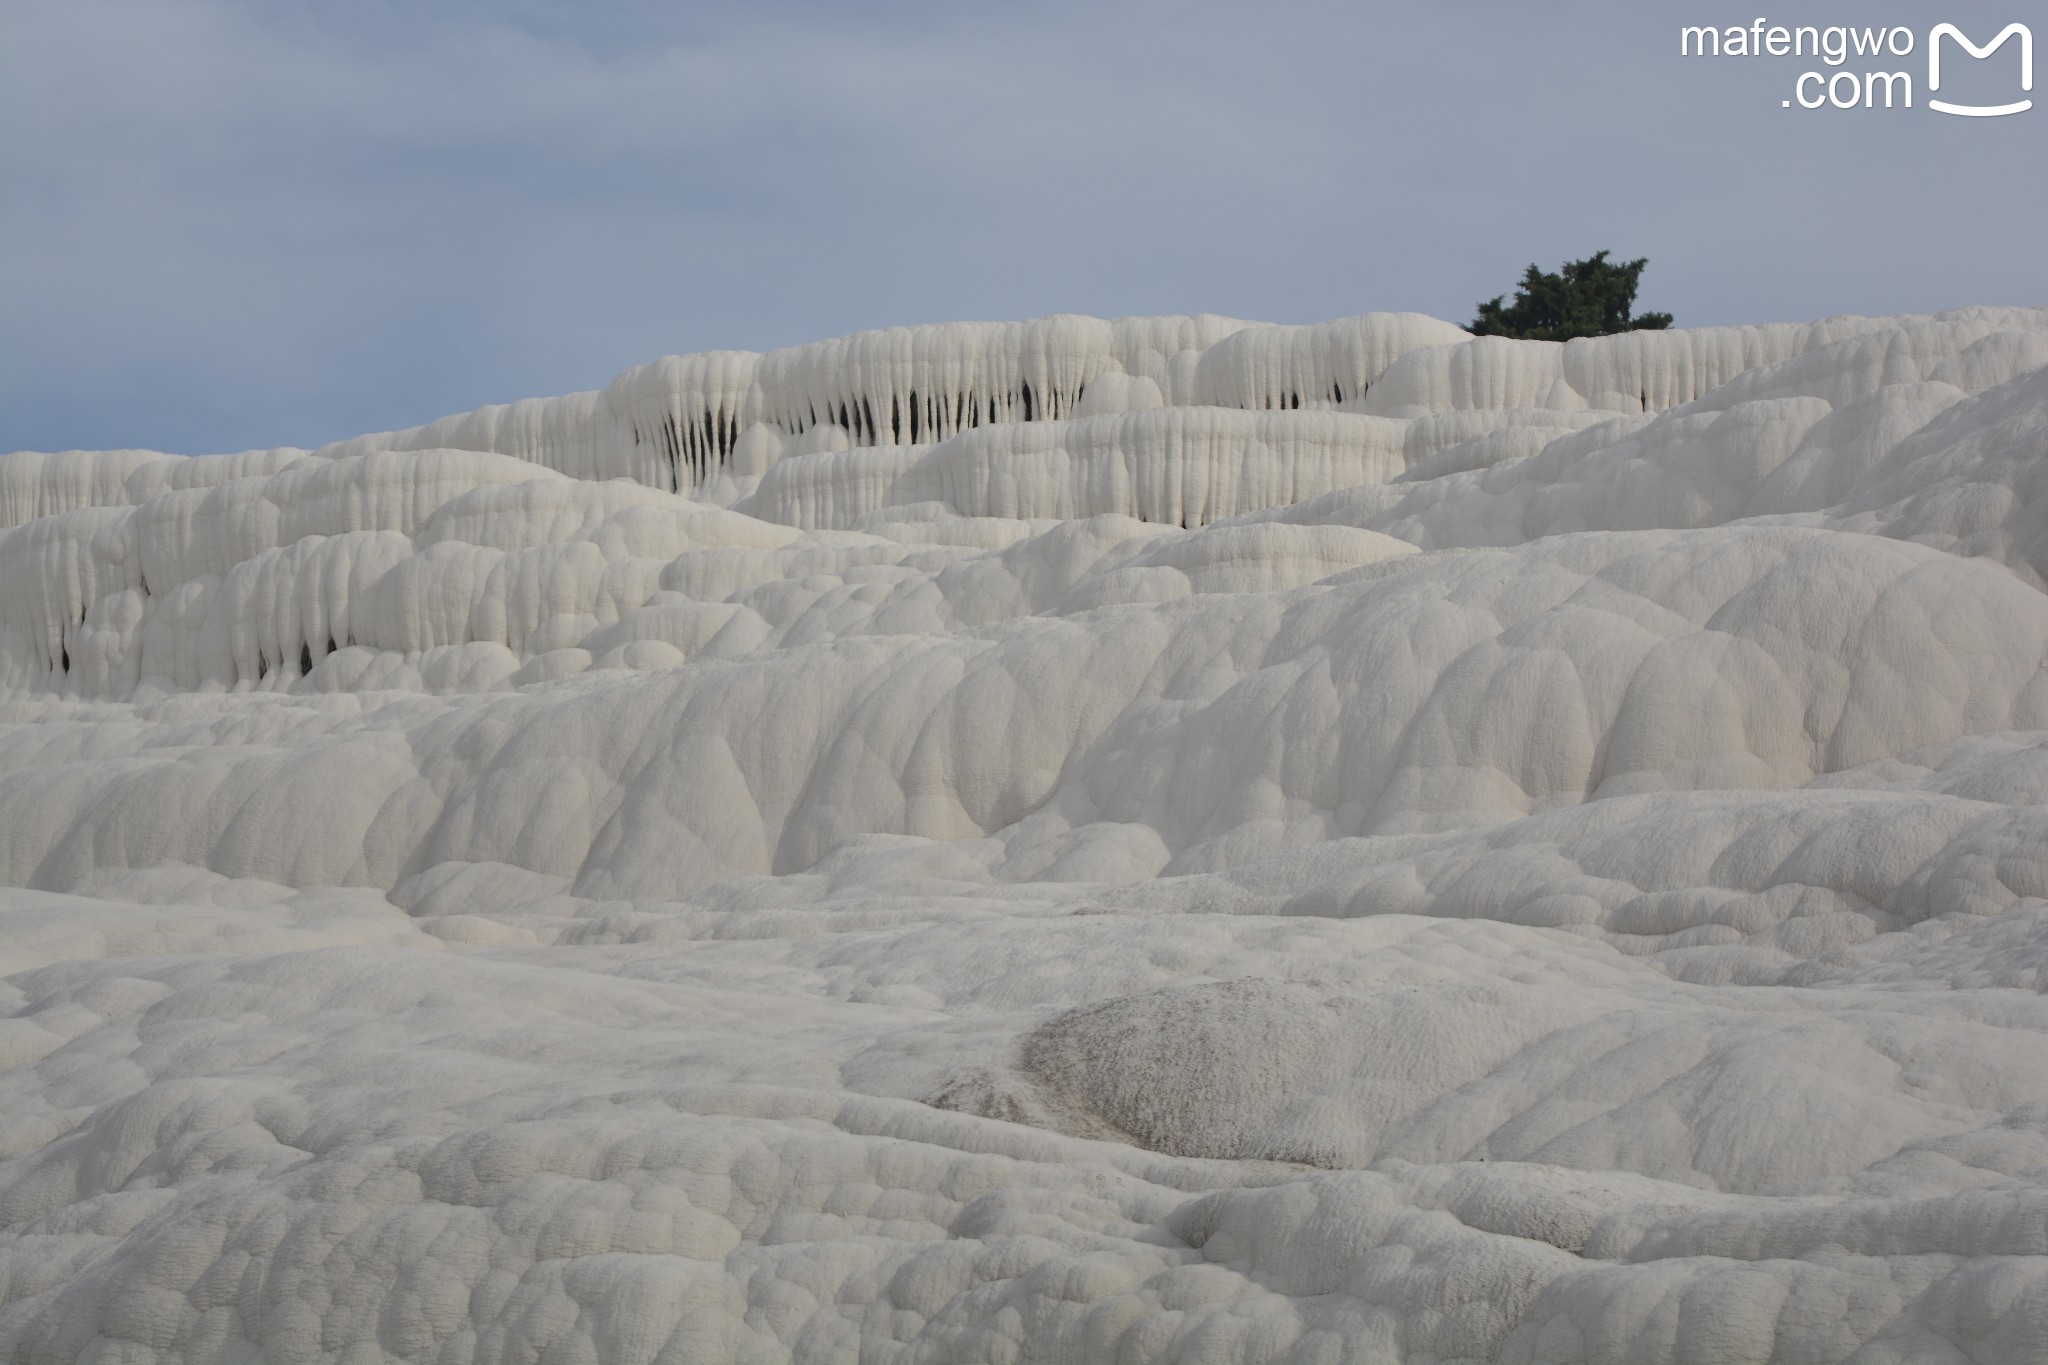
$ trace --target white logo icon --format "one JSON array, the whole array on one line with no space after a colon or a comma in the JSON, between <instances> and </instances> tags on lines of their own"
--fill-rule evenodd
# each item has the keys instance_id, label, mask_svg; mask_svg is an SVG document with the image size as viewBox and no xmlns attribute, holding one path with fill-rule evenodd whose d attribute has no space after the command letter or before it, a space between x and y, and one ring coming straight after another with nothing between
<instances>
[{"instance_id":1,"label":"white logo icon","mask_svg":"<svg viewBox=\"0 0 2048 1365\"><path fill-rule=\"evenodd\" d=\"M1974 43L1953 24L1943 22L1930 32L1928 89L1930 93L1940 88L1941 70L1941 41L1944 36L1951 37L1974 58L1984 59L2015 35L2019 38L2021 65L2021 90L2032 91L2032 35L2026 25L2015 22L2003 29L1991 43L1981 47ZM1992 117L2022 112L2031 108L2031 99L1995 106L1957 105L1937 99L1929 99L1929 108L1949 114L1976 117Z\"/></svg>"}]
</instances>

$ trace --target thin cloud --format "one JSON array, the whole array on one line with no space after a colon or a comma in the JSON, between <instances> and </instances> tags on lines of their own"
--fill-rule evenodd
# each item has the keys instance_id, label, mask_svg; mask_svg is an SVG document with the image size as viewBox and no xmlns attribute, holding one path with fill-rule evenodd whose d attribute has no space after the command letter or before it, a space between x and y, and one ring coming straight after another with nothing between
<instances>
[{"instance_id":1,"label":"thin cloud","mask_svg":"<svg viewBox=\"0 0 2048 1365\"><path fill-rule=\"evenodd\" d=\"M1665 55L1672 19L1630 5L1482 6L1392 16L1356 5L808 6L249 4L228 0L16 4L1 54L0 447L141 444L191 451L326 440L502 399L600 384L619 368L670 350L781 345L866 327L946 318L1206 310L1298 321L1377 308L1419 308L1459 320L1527 263L1605 246L1653 258L1644 301L1695 323L2038 299L2048 280L2030 237L2048 194L2012 169L2015 133L1785 124L1750 70L1681 68Z\"/></svg>"}]
</instances>

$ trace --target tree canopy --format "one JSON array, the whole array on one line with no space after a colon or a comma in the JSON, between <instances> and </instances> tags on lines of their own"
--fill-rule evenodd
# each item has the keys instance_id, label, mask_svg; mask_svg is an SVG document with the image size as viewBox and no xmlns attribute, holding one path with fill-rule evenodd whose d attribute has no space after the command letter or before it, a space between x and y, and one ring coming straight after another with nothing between
<instances>
[{"instance_id":1,"label":"tree canopy","mask_svg":"<svg viewBox=\"0 0 2048 1365\"><path fill-rule=\"evenodd\" d=\"M1468 327L1476 335L1496 335L1513 338L1559 341L1644 329L1666 329L1674 321L1669 313L1631 314L1639 279L1648 259L1611 263L1605 249L1584 260L1566 262L1559 273L1546 272L1530 263L1511 304L1504 304L1504 295L1478 305L1478 316Z\"/></svg>"}]
</instances>

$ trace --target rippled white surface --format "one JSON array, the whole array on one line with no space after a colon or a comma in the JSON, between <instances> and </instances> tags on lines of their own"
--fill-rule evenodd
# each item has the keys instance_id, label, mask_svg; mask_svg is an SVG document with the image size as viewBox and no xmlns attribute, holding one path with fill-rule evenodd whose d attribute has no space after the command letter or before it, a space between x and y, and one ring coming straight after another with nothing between
<instances>
[{"instance_id":1,"label":"rippled white surface","mask_svg":"<svg viewBox=\"0 0 2048 1365\"><path fill-rule=\"evenodd\" d=\"M1277 328L1207 317L906 328L776 353L668 358L594 393L513 405L326 448L186 459L127 451L0 456L0 1030L0 1360L159 1361L2037 1361L2048 1348L2048 311L1974 308L1942 315L1520 344L1401 314Z\"/></svg>"}]
</instances>

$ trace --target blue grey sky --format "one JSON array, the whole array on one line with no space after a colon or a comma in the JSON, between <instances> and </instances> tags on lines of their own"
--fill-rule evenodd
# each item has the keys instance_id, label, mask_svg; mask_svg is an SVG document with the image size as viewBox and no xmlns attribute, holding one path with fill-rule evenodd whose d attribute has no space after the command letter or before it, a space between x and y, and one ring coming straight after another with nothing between
<instances>
[{"instance_id":1,"label":"blue grey sky","mask_svg":"<svg viewBox=\"0 0 2048 1365\"><path fill-rule=\"evenodd\" d=\"M1680 24L1904 24L1924 46L1889 65L1925 78L1924 34L1945 19L1984 39L2015 18L2048 35L2039 1L1803 4L1781 10L1700 3L919 3L363 0L0 0L0 449L136 446L191 453L327 441L500 401L599 386L624 367L673 351L781 346L874 327L955 319L1209 311L1283 322L1410 308L1462 322L1523 269L1604 248L1652 260L1638 303L1695 325L1934 310L1968 302L2048 304L2048 108L1991 120L1906 111L1782 108L1808 58L1681 59ZM1982 63L1952 62L1943 94L2017 85L2014 47Z\"/></svg>"}]
</instances>

